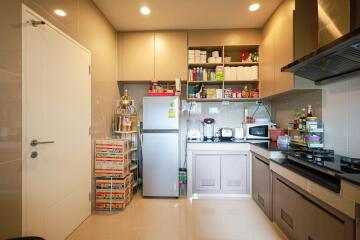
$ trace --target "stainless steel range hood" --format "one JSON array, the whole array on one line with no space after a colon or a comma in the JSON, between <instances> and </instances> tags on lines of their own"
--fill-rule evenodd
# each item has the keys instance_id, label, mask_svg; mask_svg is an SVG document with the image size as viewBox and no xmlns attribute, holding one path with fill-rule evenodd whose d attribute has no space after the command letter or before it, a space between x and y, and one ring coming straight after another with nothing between
<instances>
[{"instance_id":1,"label":"stainless steel range hood","mask_svg":"<svg viewBox=\"0 0 360 240\"><path fill-rule=\"evenodd\" d=\"M292 72L296 75L317 82L336 77L356 71L360 70L360 28L357 28L332 42L301 58L281 68L281 72Z\"/></svg>"},{"instance_id":2,"label":"stainless steel range hood","mask_svg":"<svg viewBox=\"0 0 360 240\"><path fill-rule=\"evenodd\" d=\"M318 19L318 49L308 54L281 68L282 72L292 72L296 75L304 78L318 82L336 77L359 70L360 70L360 0L313 0L317 1Z\"/></svg>"}]
</instances>

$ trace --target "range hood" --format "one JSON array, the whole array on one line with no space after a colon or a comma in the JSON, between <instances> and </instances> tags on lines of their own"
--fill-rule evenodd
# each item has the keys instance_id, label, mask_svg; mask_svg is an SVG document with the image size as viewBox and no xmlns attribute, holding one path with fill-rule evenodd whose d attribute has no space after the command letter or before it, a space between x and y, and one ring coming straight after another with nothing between
<instances>
[{"instance_id":1,"label":"range hood","mask_svg":"<svg viewBox=\"0 0 360 240\"><path fill-rule=\"evenodd\" d=\"M281 68L281 72L292 72L296 75L317 82L336 77L360 70L360 28L356 28L350 32L340 37L334 41L299 59Z\"/></svg>"},{"instance_id":2,"label":"range hood","mask_svg":"<svg viewBox=\"0 0 360 240\"><path fill-rule=\"evenodd\" d=\"M360 70L360 0L312 0L316 5L317 17L317 50L312 48L315 44L309 45L309 51L310 53L281 68L282 72L292 72L296 75L319 83L324 80L328 80L353 72ZM312 14L308 17L314 17ZM300 46L306 46L306 43ZM307 26L300 26L305 28ZM313 37L315 41L315 36L311 36Z\"/></svg>"}]
</instances>

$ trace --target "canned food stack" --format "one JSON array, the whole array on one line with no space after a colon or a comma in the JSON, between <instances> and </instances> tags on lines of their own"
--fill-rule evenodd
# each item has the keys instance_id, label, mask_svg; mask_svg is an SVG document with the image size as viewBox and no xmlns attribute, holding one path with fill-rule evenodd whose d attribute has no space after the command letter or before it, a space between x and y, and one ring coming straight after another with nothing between
<instances>
[{"instance_id":1,"label":"canned food stack","mask_svg":"<svg viewBox=\"0 0 360 240\"><path fill-rule=\"evenodd\" d=\"M96 187L96 210L105 211L111 211L124 209L129 203L131 199L132 188L131 187L131 175L129 174L126 178L122 179L102 178L96 179L95 183Z\"/></svg>"},{"instance_id":2,"label":"canned food stack","mask_svg":"<svg viewBox=\"0 0 360 240\"><path fill-rule=\"evenodd\" d=\"M126 139L106 139L102 140L96 140L95 151L95 160L96 194L96 210L106 210L110 211L122 209L130 202L132 190L131 191L132 181L132 177L130 173L130 165L131 141Z\"/></svg>"}]
</instances>

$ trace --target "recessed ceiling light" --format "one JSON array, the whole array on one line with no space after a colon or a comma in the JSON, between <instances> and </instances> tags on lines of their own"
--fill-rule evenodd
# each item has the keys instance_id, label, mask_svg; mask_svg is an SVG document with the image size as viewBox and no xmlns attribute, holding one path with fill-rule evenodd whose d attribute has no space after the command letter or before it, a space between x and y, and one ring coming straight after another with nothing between
<instances>
[{"instance_id":1,"label":"recessed ceiling light","mask_svg":"<svg viewBox=\"0 0 360 240\"><path fill-rule=\"evenodd\" d=\"M149 8L144 6L145 7L141 7L140 10L141 14L145 15L149 15L151 12L151 10Z\"/></svg>"},{"instance_id":2,"label":"recessed ceiling light","mask_svg":"<svg viewBox=\"0 0 360 240\"><path fill-rule=\"evenodd\" d=\"M258 3L253 3L255 4L252 4L249 6L249 10L253 12L258 10L260 8L260 4Z\"/></svg>"},{"instance_id":3,"label":"recessed ceiling light","mask_svg":"<svg viewBox=\"0 0 360 240\"><path fill-rule=\"evenodd\" d=\"M63 17L67 15L66 12L60 9L56 9L55 11L54 9L54 13L59 16Z\"/></svg>"}]
</instances>

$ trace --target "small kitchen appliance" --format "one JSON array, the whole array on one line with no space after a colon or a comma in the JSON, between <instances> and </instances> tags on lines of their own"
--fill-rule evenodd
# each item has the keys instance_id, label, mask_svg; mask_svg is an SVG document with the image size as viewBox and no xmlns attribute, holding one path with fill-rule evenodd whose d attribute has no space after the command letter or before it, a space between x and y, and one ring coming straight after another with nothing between
<instances>
[{"instance_id":1,"label":"small kitchen appliance","mask_svg":"<svg viewBox=\"0 0 360 240\"><path fill-rule=\"evenodd\" d=\"M212 118L205 118L203 122L203 131L204 141L213 141L214 139L214 128L215 120Z\"/></svg>"},{"instance_id":2,"label":"small kitchen appliance","mask_svg":"<svg viewBox=\"0 0 360 240\"><path fill-rule=\"evenodd\" d=\"M234 138L235 142L237 140L242 140L244 137L244 131L243 127L237 127L235 128L234 129Z\"/></svg>"},{"instance_id":3,"label":"small kitchen appliance","mask_svg":"<svg viewBox=\"0 0 360 240\"><path fill-rule=\"evenodd\" d=\"M233 133L232 128L220 128L219 132L220 134L220 140L225 141L231 141L232 137L233 137Z\"/></svg>"},{"instance_id":4,"label":"small kitchen appliance","mask_svg":"<svg viewBox=\"0 0 360 240\"><path fill-rule=\"evenodd\" d=\"M201 141L201 121L198 119L190 119L188 120L187 121L187 140L190 141L195 141L193 142Z\"/></svg>"},{"instance_id":5,"label":"small kitchen appliance","mask_svg":"<svg viewBox=\"0 0 360 240\"><path fill-rule=\"evenodd\" d=\"M248 139L270 139L270 129L275 127L275 124L273 123L247 123L249 124L244 124L245 134L245 138Z\"/></svg>"}]
</instances>

